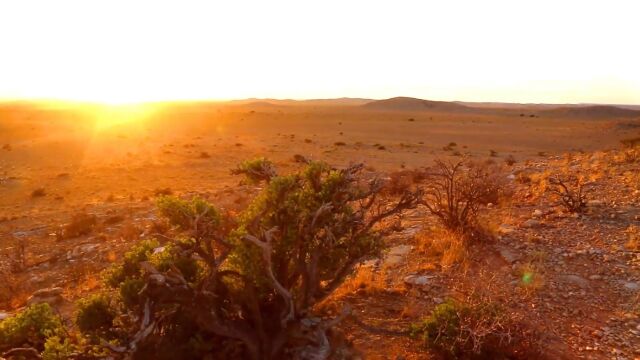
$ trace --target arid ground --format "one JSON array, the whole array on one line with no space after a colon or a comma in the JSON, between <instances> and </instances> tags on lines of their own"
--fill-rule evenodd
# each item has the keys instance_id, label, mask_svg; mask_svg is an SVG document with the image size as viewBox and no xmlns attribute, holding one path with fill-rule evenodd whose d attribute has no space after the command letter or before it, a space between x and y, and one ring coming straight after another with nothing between
<instances>
[{"instance_id":1,"label":"arid ground","mask_svg":"<svg viewBox=\"0 0 640 360\"><path fill-rule=\"evenodd\" d=\"M293 160L296 155L327 162L338 167L353 162L365 162L366 171L384 176L394 172L430 166L435 158L492 161L502 166L514 190L511 202L490 207L482 215L495 227L496 242L472 248L463 264L446 265L424 245L436 222L424 209L418 208L403 218L403 230L386 240L393 254L369 265L374 280L346 284L335 300L350 303L362 322L390 331L374 332L349 321L341 325L349 340L369 359L423 359L431 356L418 339L398 334L427 314L442 300L479 285L495 288L495 298L507 298L513 312L520 313L543 334L551 358L636 359L640 357L640 251L627 247L631 227L640 225L640 162L621 159L620 141L640 136L640 111L610 107L501 106L497 104L420 103L408 98L374 104L361 100L340 100L323 102L261 101L157 104L134 107L74 106L68 104L4 103L0 107L0 315L5 316L26 305L30 296L39 289L61 287L63 291L56 307L70 320L75 300L101 287L100 272L116 261L139 238L151 235L155 220L154 197L161 192L184 196L199 194L224 209L240 210L257 190L229 172L241 161L259 156L271 159L282 172L293 171L301 166ZM535 176L568 169L584 174L593 181L587 213L577 216L569 215L536 190ZM60 238L60 230L77 213L95 214L99 220L92 232L71 238ZM524 268L538 276L535 288L519 285ZM428 276L428 284L414 285L411 276ZM527 174L534 182L518 181L517 174Z\"/></svg>"}]
</instances>

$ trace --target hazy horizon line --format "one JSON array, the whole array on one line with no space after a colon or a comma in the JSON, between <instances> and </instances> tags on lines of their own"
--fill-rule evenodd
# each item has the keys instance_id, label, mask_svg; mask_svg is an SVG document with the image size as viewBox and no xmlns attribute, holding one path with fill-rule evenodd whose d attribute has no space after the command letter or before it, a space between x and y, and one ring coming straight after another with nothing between
<instances>
[{"instance_id":1,"label":"hazy horizon line","mask_svg":"<svg viewBox=\"0 0 640 360\"><path fill-rule=\"evenodd\" d=\"M400 98L408 98L427 101L457 103L498 104L525 105L598 105L621 106L640 106L640 102L636 103L614 103L592 102L532 102L510 101L491 100L487 101L461 100L446 100L416 97L415 96L400 95L390 97L378 98L360 97L356 96L322 97L297 98L285 97L253 97L231 98L211 98L203 97L164 99L132 101L115 102L84 99L61 98L49 97L0 97L0 103L24 102L41 103L51 102L116 106L139 105L165 103L183 103L198 102L225 103L237 101L290 101L294 102L313 101L348 100L365 100L376 101Z\"/></svg>"}]
</instances>

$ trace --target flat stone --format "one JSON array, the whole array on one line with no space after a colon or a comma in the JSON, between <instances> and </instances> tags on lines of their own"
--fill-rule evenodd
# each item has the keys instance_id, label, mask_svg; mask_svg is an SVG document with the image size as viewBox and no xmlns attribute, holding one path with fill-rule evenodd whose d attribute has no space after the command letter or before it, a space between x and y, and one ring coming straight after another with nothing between
<instances>
[{"instance_id":1,"label":"flat stone","mask_svg":"<svg viewBox=\"0 0 640 360\"><path fill-rule=\"evenodd\" d=\"M521 227L530 228L532 228L541 226L542 223L539 221L534 219L530 219L525 221L521 224Z\"/></svg>"},{"instance_id":2,"label":"flat stone","mask_svg":"<svg viewBox=\"0 0 640 360\"><path fill-rule=\"evenodd\" d=\"M427 285L430 281L431 276L422 275L424 276L414 275L409 275L404 278L404 282L411 285L422 286Z\"/></svg>"},{"instance_id":3,"label":"flat stone","mask_svg":"<svg viewBox=\"0 0 640 360\"><path fill-rule=\"evenodd\" d=\"M604 204L605 203L601 200L589 200L587 203L588 206L596 207L599 206L603 206Z\"/></svg>"},{"instance_id":4,"label":"flat stone","mask_svg":"<svg viewBox=\"0 0 640 360\"><path fill-rule=\"evenodd\" d=\"M521 256L521 255L509 249L504 247L499 247L498 250L502 258L510 264L512 264L520 260Z\"/></svg>"},{"instance_id":5,"label":"flat stone","mask_svg":"<svg viewBox=\"0 0 640 360\"><path fill-rule=\"evenodd\" d=\"M53 305L59 303L63 300L62 295L63 289L59 287L49 288L41 289L33 293L31 297L27 300L27 304L30 305L42 303L47 303Z\"/></svg>"},{"instance_id":6,"label":"flat stone","mask_svg":"<svg viewBox=\"0 0 640 360\"><path fill-rule=\"evenodd\" d=\"M592 280L601 280L602 278L602 276L600 275L594 274L596 275L593 275L589 276L589 279Z\"/></svg>"},{"instance_id":7,"label":"flat stone","mask_svg":"<svg viewBox=\"0 0 640 360\"><path fill-rule=\"evenodd\" d=\"M498 229L498 232L502 234L508 234L512 233L517 229L511 225L505 224L501 224Z\"/></svg>"},{"instance_id":8,"label":"flat stone","mask_svg":"<svg viewBox=\"0 0 640 360\"><path fill-rule=\"evenodd\" d=\"M390 248L389 252L389 256L405 256L411 251L413 247L410 245L400 245Z\"/></svg>"},{"instance_id":9,"label":"flat stone","mask_svg":"<svg viewBox=\"0 0 640 360\"><path fill-rule=\"evenodd\" d=\"M587 288L589 285L589 281L580 276L571 274L564 274L566 275L561 275L560 274L559 279L564 282L573 284L578 286L582 288Z\"/></svg>"},{"instance_id":10,"label":"flat stone","mask_svg":"<svg viewBox=\"0 0 640 360\"><path fill-rule=\"evenodd\" d=\"M0 321L4 320L10 317L11 315L5 312L0 312Z\"/></svg>"},{"instance_id":11,"label":"flat stone","mask_svg":"<svg viewBox=\"0 0 640 360\"><path fill-rule=\"evenodd\" d=\"M540 218L543 214L543 212L541 210L537 209L533 211L532 216L535 218Z\"/></svg>"},{"instance_id":12,"label":"flat stone","mask_svg":"<svg viewBox=\"0 0 640 360\"><path fill-rule=\"evenodd\" d=\"M635 291L640 290L640 284L639 284L635 282L627 282L623 285L624 287L624 288L631 291Z\"/></svg>"},{"instance_id":13,"label":"flat stone","mask_svg":"<svg viewBox=\"0 0 640 360\"><path fill-rule=\"evenodd\" d=\"M99 244L84 244L74 248L74 249L67 253L67 259L70 259L80 257L88 253L90 253L94 251L99 248Z\"/></svg>"}]
</instances>

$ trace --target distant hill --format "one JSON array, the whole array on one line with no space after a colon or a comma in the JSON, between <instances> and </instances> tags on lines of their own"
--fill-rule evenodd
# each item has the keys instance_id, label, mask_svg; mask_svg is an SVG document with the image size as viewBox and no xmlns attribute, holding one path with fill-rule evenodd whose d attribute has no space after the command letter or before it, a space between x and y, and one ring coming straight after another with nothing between
<instances>
[{"instance_id":1,"label":"distant hill","mask_svg":"<svg viewBox=\"0 0 640 360\"><path fill-rule=\"evenodd\" d=\"M361 106L362 107L373 110L404 111L431 111L454 112L460 112L473 110L472 108L453 102L424 100L422 99L407 97L395 97L389 99L372 101Z\"/></svg>"},{"instance_id":2,"label":"distant hill","mask_svg":"<svg viewBox=\"0 0 640 360\"><path fill-rule=\"evenodd\" d=\"M566 117L580 117L603 118L630 117L640 117L640 110L636 110L608 105L594 105L590 106L560 107L557 108L541 111L540 114L552 116Z\"/></svg>"},{"instance_id":3,"label":"distant hill","mask_svg":"<svg viewBox=\"0 0 640 360\"><path fill-rule=\"evenodd\" d=\"M310 99L304 100L282 99L263 99L253 98L229 101L229 104L238 105L244 105L257 104L264 105L268 104L272 105L287 106L313 105L322 106L359 106L371 102L371 99L352 98L342 97L344 98L326 99Z\"/></svg>"}]
</instances>

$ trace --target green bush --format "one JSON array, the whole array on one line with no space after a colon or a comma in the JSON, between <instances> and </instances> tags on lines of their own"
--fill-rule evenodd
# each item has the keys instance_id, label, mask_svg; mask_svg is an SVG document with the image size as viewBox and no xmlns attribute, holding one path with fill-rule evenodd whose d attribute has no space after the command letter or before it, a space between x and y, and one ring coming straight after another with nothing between
<instances>
[{"instance_id":1,"label":"green bush","mask_svg":"<svg viewBox=\"0 0 640 360\"><path fill-rule=\"evenodd\" d=\"M115 311L106 295L102 294L95 294L87 298L80 300L77 305L76 323L79 329L84 333L96 333L94 332L109 330L112 326L116 315Z\"/></svg>"},{"instance_id":2,"label":"green bush","mask_svg":"<svg viewBox=\"0 0 640 360\"><path fill-rule=\"evenodd\" d=\"M270 160L263 158L257 158L252 160L248 160L238 165L236 169L232 170L232 174L240 175L241 174L246 176L247 180L252 183L258 183L262 181L269 181L273 178L277 176L276 170L274 164Z\"/></svg>"},{"instance_id":3,"label":"green bush","mask_svg":"<svg viewBox=\"0 0 640 360\"><path fill-rule=\"evenodd\" d=\"M106 283L110 286L116 288L127 279L136 278L140 277L141 275L140 263L148 260L152 254L154 249L160 246L159 242L155 240L145 240L140 242L129 251L125 255L122 263L113 267L106 272Z\"/></svg>"},{"instance_id":4,"label":"green bush","mask_svg":"<svg viewBox=\"0 0 640 360\"><path fill-rule=\"evenodd\" d=\"M118 288L120 296L120 299L126 308L133 308L140 304L140 293L143 288L145 283L143 279L139 278L132 279L126 279L120 283Z\"/></svg>"},{"instance_id":5,"label":"green bush","mask_svg":"<svg viewBox=\"0 0 640 360\"><path fill-rule=\"evenodd\" d=\"M537 339L534 333L522 325L516 317L508 312L495 302L487 301L478 301L470 303L464 303L452 300L448 300L435 308L430 315L420 323L412 325L410 330L412 335L421 337L426 347L447 359L532 359L537 357L538 353Z\"/></svg>"},{"instance_id":6,"label":"green bush","mask_svg":"<svg viewBox=\"0 0 640 360\"><path fill-rule=\"evenodd\" d=\"M396 202L379 194L383 185L378 179L365 179L358 175L364 166L356 165L340 170L319 162L310 162L301 172L279 177L269 160L260 159L240 164L236 173L243 173L256 181L266 181L265 188L238 217L223 215L210 204L199 198L189 200L167 197L158 198L158 210L178 232L160 251L153 251L160 245L155 241L144 241L126 254L122 263L109 271L107 285L120 292L118 313L114 322L119 344L135 341L135 346L121 350L141 358L162 358L189 357L274 359L304 357L310 347L320 352L325 350L318 347L330 325L319 331L306 318L312 316L314 305L331 294L364 257L377 255L382 247L382 228L375 227L383 220L417 204L418 193L405 192Z\"/></svg>"},{"instance_id":7,"label":"green bush","mask_svg":"<svg viewBox=\"0 0 640 360\"><path fill-rule=\"evenodd\" d=\"M41 355L44 360L66 360L72 357L78 350L77 346L68 339L64 339L58 336L50 336L46 341L44 346L44 350Z\"/></svg>"},{"instance_id":8,"label":"green bush","mask_svg":"<svg viewBox=\"0 0 640 360\"><path fill-rule=\"evenodd\" d=\"M158 199L157 204L160 214L168 219L170 223L182 230L192 229L193 223L197 217L200 224L205 224L208 226L217 226L220 221L220 216L215 208L203 199L196 197L188 201L181 200L177 198L169 196L163 196Z\"/></svg>"},{"instance_id":9,"label":"green bush","mask_svg":"<svg viewBox=\"0 0 640 360\"><path fill-rule=\"evenodd\" d=\"M56 315L48 304L44 303L30 306L15 315L0 322L0 351L18 347L28 346L43 351L45 342L48 337L61 334L63 330L61 319Z\"/></svg>"}]
</instances>

